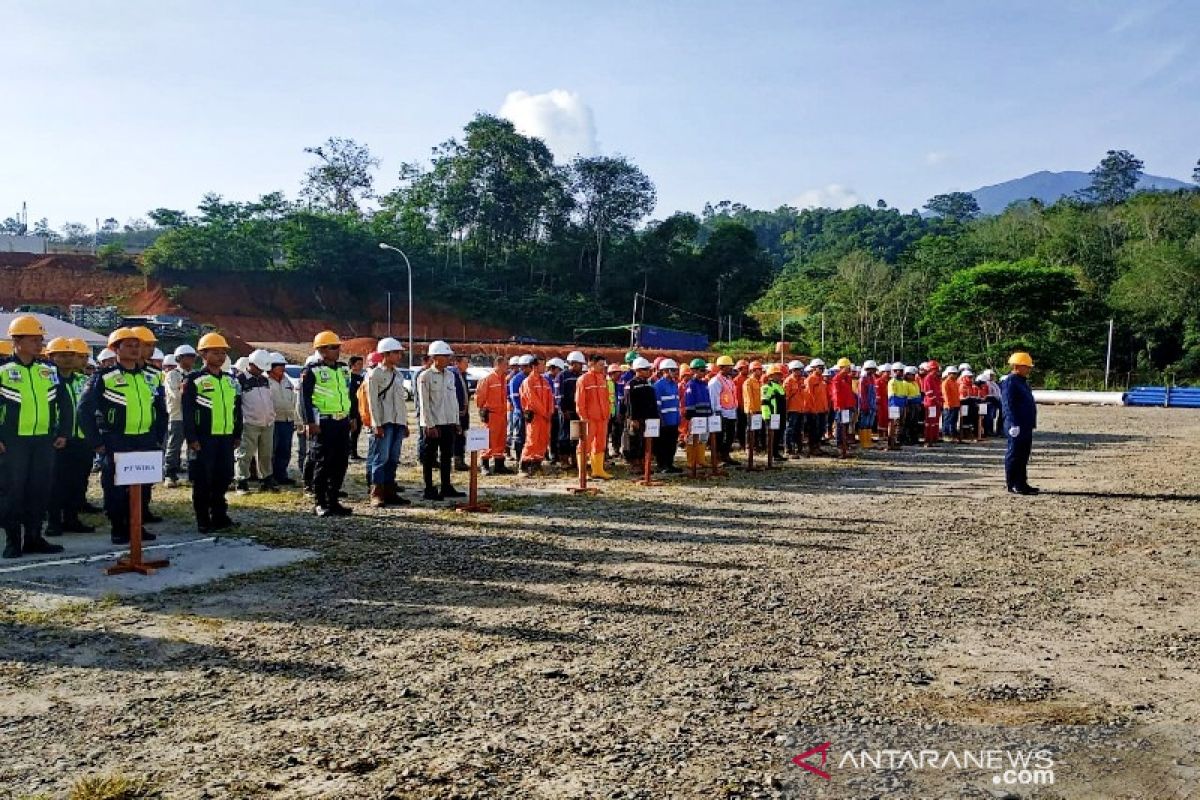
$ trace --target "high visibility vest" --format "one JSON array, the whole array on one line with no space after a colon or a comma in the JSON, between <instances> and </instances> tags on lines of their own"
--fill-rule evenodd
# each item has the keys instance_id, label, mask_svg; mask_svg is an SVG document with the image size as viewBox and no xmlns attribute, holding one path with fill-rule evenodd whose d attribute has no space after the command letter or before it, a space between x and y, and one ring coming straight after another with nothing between
<instances>
[{"instance_id":1,"label":"high visibility vest","mask_svg":"<svg viewBox=\"0 0 1200 800\"><path fill-rule=\"evenodd\" d=\"M241 390L233 377L223 373L219 376L206 372L193 379L196 391L196 405L208 410L209 429L206 433L210 435L230 435L234 432L235 400ZM206 415L202 414L197 410L196 421L198 428Z\"/></svg>"},{"instance_id":2,"label":"high visibility vest","mask_svg":"<svg viewBox=\"0 0 1200 800\"><path fill-rule=\"evenodd\" d=\"M616 417L618 413L617 398L617 391L615 382L610 377L607 381L607 386L609 398L610 410L610 417Z\"/></svg>"},{"instance_id":3,"label":"high visibility vest","mask_svg":"<svg viewBox=\"0 0 1200 800\"><path fill-rule=\"evenodd\" d=\"M77 371L69 378L61 382L68 394L72 409L77 409L79 401L83 394L88 377L83 373ZM72 438L81 439L85 438L79 422L79 415L74 413L74 427L71 433Z\"/></svg>"},{"instance_id":4,"label":"high visibility vest","mask_svg":"<svg viewBox=\"0 0 1200 800\"><path fill-rule=\"evenodd\" d=\"M330 367L323 364L318 364L310 367L314 378L313 397L313 405L318 414L325 416L347 415L350 410L350 395L349 391L350 375L348 367L341 365Z\"/></svg>"},{"instance_id":5,"label":"high visibility vest","mask_svg":"<svg viewBox=\"0 0 1200 800\"><path fill-rule=\"evenodd\" d=\"M719 398L720 408L726 410L738 408L738 401L736 395L736 388L732 380L722 375L717 376L720 383Z\"/></svg>"},{"instance_id":6,"label":"high visibility vest","mask_svg":"<svg viewBox=\"0 0 1200 800\"><path fill-rule=\"evenodd\" d=\"M126 372L118 368L104 373L101 377L103 385L103 397L112 404L108 412L110 425L115 424L116 413L115 406L124 408L124 429L122 433L126 435L138 435L147 433L152 429L154 422L154 391L140 371Z\"/></svg>"},{"instance_id":7,"label":"high visibility vest","mask_svg":"<svg viewBox=\"0 0 1200 800\"><path fill-rule=\"evenodd\" d=\"M1 421L6 427L11 425L10 414L18 414L15 431L18 436L31 436L48 435L53 421L52 403L56 401L59 382L57 371L53 365L38 361L25 365L14 358L0 367L0 397L5 401L0 407L0 413L6 416Z\"/></svg>"}]
</instances>

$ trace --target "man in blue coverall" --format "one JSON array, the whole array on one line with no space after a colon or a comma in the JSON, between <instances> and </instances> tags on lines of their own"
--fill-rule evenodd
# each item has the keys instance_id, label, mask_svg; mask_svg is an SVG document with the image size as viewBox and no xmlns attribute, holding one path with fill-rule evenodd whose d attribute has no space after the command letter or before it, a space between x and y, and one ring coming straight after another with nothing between
<instances>
[{"instance_id":1,"label":"man in blue coverall","mask_svg":"<svg viewBox=\"0 0 1200 800\"><path fill-rule=\"evenodd\" d=\"M1005 459L1005 477L1008 492L1021 495L1036 495L1040 491L1028 484L1027 466L1031 451L1033 431L1036 427L1036 404L1027 379L1033 367L1033 360L1027 352L1015 352L1007 360L1013 371L1001 382L1001 398L1008 438Z\"/></svg>"}]
</instances>

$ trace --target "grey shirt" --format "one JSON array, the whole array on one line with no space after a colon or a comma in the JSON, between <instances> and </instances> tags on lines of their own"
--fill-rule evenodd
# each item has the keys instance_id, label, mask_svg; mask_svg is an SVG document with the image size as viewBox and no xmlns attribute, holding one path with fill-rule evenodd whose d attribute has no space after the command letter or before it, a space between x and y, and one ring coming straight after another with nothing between
<instances>
[{"instance_id":1,"label":"grey shirt","mask_svg":"<svg viewBox=\"0 0 1200 800\"><path fill-rule=\"evenodd\" d=\"M417 379L416 392L419 405L419 420L421 427L426 428L441 425L459 425L459 410L455 387L455 379L448 369L440 371L431 366L421 372Z\"/></svg>"},{"instance_id":2,"label":"grey shirt","mask_svg":"<svg viewBox=\"0 0 1200 800\"><path fill-rule=\"evenodd\" d=\"M408 412L405 397L402 374L393 369L380 366L368 371L365 379L368 408L372 426L379 427L388 424L406 425Z\"/></svg>"}]
</instances>

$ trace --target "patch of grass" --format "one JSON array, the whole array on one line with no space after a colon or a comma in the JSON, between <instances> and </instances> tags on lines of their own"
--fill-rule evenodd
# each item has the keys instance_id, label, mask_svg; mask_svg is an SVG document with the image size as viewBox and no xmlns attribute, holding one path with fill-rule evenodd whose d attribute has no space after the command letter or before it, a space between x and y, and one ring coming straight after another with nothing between
<instances>
[{"instance_id":1,"label":"patch of grass","mask_svg":"<svg viewBox=\"0 0 1200 800\"><path fill-rule=\"evenodd\" d=\"M0 622L36 626L63 625L71 625L82 621L86 614L95 605L90 601L74 601L48 608L0 608Z\"/></svg>"},{"instance_id":2,"label":"patch of grass","mask_svg":"<svg viewBox=\"0 0 1200 800\"><path fill-rule=\"evenodd\" d=\"M67 796L67 800L156 800L162 797L160 788L147 777L114 773L101 776L88 776L75 780Z\"/></svg>"}]
</instances>

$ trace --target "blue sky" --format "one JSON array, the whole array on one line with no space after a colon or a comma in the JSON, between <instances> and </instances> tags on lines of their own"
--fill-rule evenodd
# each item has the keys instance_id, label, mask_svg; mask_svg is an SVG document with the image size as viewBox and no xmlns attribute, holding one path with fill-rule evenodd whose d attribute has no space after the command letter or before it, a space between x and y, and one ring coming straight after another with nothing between
<instances>
[{"instance_id":1,"label":"blue sky","mask_svg":"<svg viewBox=\"0 0 1200 800\"><path fill-rule=\"evenodd\" d=\"M0 60L9 112L0 128L0 216L9 216L28 200L30 218L49 217L52 223L138 216L156 206L192 209L206 190L243 200L277 189L293 197L310 158L302 150L334 134L366 142L383 161L376 183L390 189L400 162L427 159L432 145L457 134L476 111L504 112L530 132L543 134L563 157L575 151L627 154L649 174L659 189L658 217L726 198L769 209L783 203L843 205L882 198L906 211L936 193L996 183L1041 169L1090 169L1110 147L1130 149L1145 161L1148 173L1187 179L1200 154L1200 3L1190 2L676 2L274 2L85 2L0 0L0 27L6 29Z\"/></svg>"}]
</instances>

